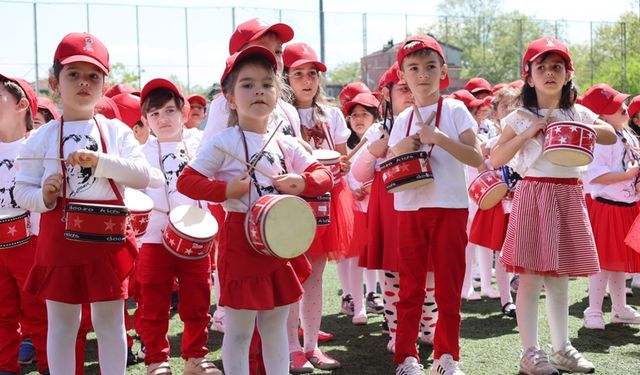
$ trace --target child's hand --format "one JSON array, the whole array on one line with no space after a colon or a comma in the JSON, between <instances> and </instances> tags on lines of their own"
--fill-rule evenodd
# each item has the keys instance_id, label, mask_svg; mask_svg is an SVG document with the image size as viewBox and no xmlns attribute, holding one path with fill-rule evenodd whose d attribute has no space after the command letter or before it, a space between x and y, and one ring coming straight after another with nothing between
<instances>
[{"instance_id":1,"label":"child's hand","mask_svg":"<svg viewBox=\"0 0 640 375\"><path fill-rule=\"evenodd\" d=\"M630 162L626 171L627 172L625 172L628 178L633 178L637 176L639 171L640 171L640 167L637 162Z\"/></svg>"},{"instance_id":2,"label":"child's hand","mask_svg":"<svg viewBox=\"0 0 640 375\"><path fill-rule=\"evenodd\" d=\"M42 191L43 195L43 199L45 203L46 207L51 208L54 204L60 193L63 181L63 177L61 173L57 173L51 175L44 180Z\"/></svg>"},{"instance_id":3,"label":"child's hand","mask_svg":"<svg viewBox=\"0 0 640 375\"><path fill-rule=\"evenodd\" d=\"M528 139L536 137L540 131L544 134L546 128L546 124L547 125L545 121L539 121L539 122L532 124L526 131L522 133L524 137Z\"/></svg>"},{"instance_id":4,"label":"child's hand","mask_svg":"<svg viewBox=\"0 0 640 375\"><path fill-rule=\"evenodd\" d=\"M346 156L344 155L343 154L340 158L340 163L341 175L343 176L347 174L348 174L349 170L350 170L351 164L350 160L347 160Z\"/></svg>"},{"instance_id":5,"label":"child's hand","mask_svg":"<svg viewBox=\"0 0 640 375\"><path fill-rule=\"evenodd\" d=\"M240 198L249 191L251 183L251 179L248 174L245 174L233 177L227 184L225 194L227 199L238 199Z\"/></svg>"},{"instance_id":6,"label":"child's hand","mask_svg":"<svg viewBox=\"0 0 640 375\"><path fill-rule=\"evenodd\" d=\"M367 146L368 151L374 156L378 158L382 158L386 156L388 148L388 143L389 137L387 133L385 132L382 138L374 141Z\"/></svg>"},{"instance_id":7,"label":"child's hand","mask_svg":"<svg viewBox=\"0 0 640 375\"><path fill-rule=\"evenodd\" d=\"M358 188L352 191L355 200L357 201L361 201L368 195L368 191L362 188Z\"/></svg>"},{"instance_id":8,"label":"child's hand","mask_svg":"<svg viewBox=\"0 0 640 375\"><path fill-rule=\"evenodd\" d=\"M419 150L421 145L420 140L420 135L418 134L411 135L413 136L406 137L399 141L396 145L392 147L392 151L395 156L397 156L412 152Z\"/></svg>"},{"instance_id":9,"label":"child's hand","mask_svg":"<svg viewBox=\"0 0 640 375\"><path fill-rule=\"evenodd\" d=\"M422 128L418 133L420 136L420 143L427 145L435 145L439 144L441 138L447 136L437 128L433 127L426 126Z\"/></svg>"},{"instance_id":10,"label":"child's hand","mask_svg":"<svg viewBox=\"0 0 640 375\"><path fill-rule=\"evenodd\" d=\"M273 177L273 186L280 192L286 194L296 195L300 195L304 190L306 186L304 179L300 175L296 174L284 174Z\"/></svg>"},{"instance_id":11,"label":"child's hand","mask_svg":"<svg viewBox=\"0 0 640 375\"><path fill-rule=\"evenodd\" d=\"M85 149L80 149L68 155L66 163L73 166L79 166L85 168L96 168L99 158L98 152Z\"/></svg>"}]
</instances>

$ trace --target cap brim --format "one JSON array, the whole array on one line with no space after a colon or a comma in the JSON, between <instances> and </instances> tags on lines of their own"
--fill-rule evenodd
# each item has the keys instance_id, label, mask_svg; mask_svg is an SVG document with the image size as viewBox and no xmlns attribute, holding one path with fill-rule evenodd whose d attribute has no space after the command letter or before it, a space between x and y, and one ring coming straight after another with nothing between
<instances>
[{"instance_id":1,"label":"cap brim","mask_svg":"<svg viewBox=\"0 0 640 375\"><path fill-rule=\"evenodd\" d=\"M284 43L288 42L292 40L294 36L294 32L292 28L288 25L283 23L278 23L273 25L257 33L249 39L249 42L252 42L258 39L268 32L271 31L277 34L281 42Z\"/></svg>"},{"instance_id":2,"label":"cap brim","mask_svg":"<svg viewBox=\"0 0 640 375\"><path fill-rule=\"evenodd\" d=\"M260 56L267 59L271 65L275 68L277 68L277 61L275 55L268 49L264 47L260 46L251 46L229 57L226 64L229 64L230 59L233 58L231 67L226 67L220 80L221 85L223 84L226 78L230 73L235 65L241 60L248 56Z\"/></svg>"},{"instance_id":3,"label":"cap brim","mask_svg":"<svg viewBox=\"0 0 640 375\"><path fill-rule=\"evenodd\" d=\"M326 65L321 62L314 60L306 60L302 59L304 60L298 60L293 63L288 67L291 69L296 68L300 66L305 64L310 63L314 64L318 70L322 72L326 72L327 70Z\"/></svg>"},{"instance_id":4,"label":"cap brim","mask_svg":"<svg viewBox=\"0 0 640 375\"><path fill-rule=\"evenodd\" d=\"M89 63L97 67L101 70L106 74L108 75L109 73L109 69L103 65L96 59L89 56L81 55L76 55L68 57L67 58L59 62L63 65L64 65L76 62L84 62Z\"/></svg>"},{"instance_id":5,"label":"cap brim","mask_svg":"<svg viewBox=\"0 0 640 375\"><path fill-rule=\"evenodd\" d=\"M630 95L623 93L618 93L609 104L605 109L604 109L602 114L606 115L610 115L616 113L620 107L624 102Z\"/></svg>"}]
</instances>

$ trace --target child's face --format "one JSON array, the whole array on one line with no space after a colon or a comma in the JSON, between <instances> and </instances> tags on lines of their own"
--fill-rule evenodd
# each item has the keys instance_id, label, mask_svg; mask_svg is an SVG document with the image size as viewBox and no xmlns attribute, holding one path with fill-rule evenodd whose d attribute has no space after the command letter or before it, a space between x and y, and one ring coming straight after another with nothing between
<instances>
[{"instance_id":1,"label":"child's face","mask_svg":"<svg viewBox=\"0 0 640 375\"><path fill-rule=\"evenodd\" d=\"M484 105L477 108L473 112L473 116L477 123L478 125L489 117L490 110L491 109L487 106L484 106Z\"/></svg>"},{"instance_id":2,"label":"child's face","mask_svg":"<svg viewBox=\"0 0 640 375\"><path fill-rule=\"evenodd\" d=\"M620 130L629 122L629 118L627 104L623 103L616 112L610 115L601 115L600 118L614 127L615 129Z\"/></svg>"},{"instance_id":3,"label":"child's face","mask_svg":"<svg viewBox=\"0 0 640 375\"><path fill-rule=\"evenodd\" d=\"M448 69L447 66L442 64L439 55L434 51L425 55L407 56L402 62L402 68L399 72L400 78L406 81L417 103L421 106L431 104L439 98L439 89L440 81L446 74Z\"/></svg>"},{"instance_id":4,"label":"child's face","mask_svg":"<svg viewBox=\"0 0 640 375\"><path fill-rule=\"evenodd\" d=\"M289 81L290 85L293 90L296 100L300 105L306 108L311 106L313 100L319 89L319 75L314 63L306 63L289 71Z\"/></svg>"},{"instance_id":5,"label":"child's face","mask_svg":"<svg viewBox=\"0 0 640 375\"><path fill-rule=\"evenodd\" d=\"M189 128L198 127L203 120L205 116L205 108L199 103L193 103L190 104L189 118L187 124Z\"/></svg>"},{"instance_id":6,"label":"child's face","mask_svg":"<svg viewBox=\"0 0 640 375\"><path fill-rule=\"evenodd\" d=\"M86 113L92 115L94 111L95 106L102 96L105 85L104 74L100 69L92 64L84 62L76 62L64 66L57 81L54 77L50 82L53 90L60 94L65 114Z\"/></svg>"},{"instance_id":7,"label":"child's face","mask_svg":"<svg viewBox=\"0 0 640 375\"><path fill-rule=\"evenodd\" d=\"M167 141L172 141L179 140L181 135L183 118L182 111L177 107L174 98L165 103L162 107L156 108L151 108L146 114L147 123L160 142Z\"/></svg>"},{"instance_id":8,"label":"child's face","mask_svg":"<svg viewBox=\"0 0 640 375\"><path fill-rule=\"evenodd\" d=\"M144 145L147 141L150 135L151 130L149 126L144 117L142 117L141 122L135 125L132 129L134 136L139 143L139 144Z\"/></svg>"},{"instance_id":9,"label":"child's face","mask_svg":"<svg viewBox=\"0 0 640 375\"><path fill-rule=\"evenodd\" d=\"M516 96L504 95L498 104L494 113L495 119L498 121L502 120L506 116L515 109Z\"/></svg>"},{"instance_id":10,"label":"child's face","mask_svg":"<svg viewBox=\"0 0 640 375\"><path fill-rule=\"evenodd\" d=\"M415 101L412 93L407 84L394 84L391 89L391 93L390 94L393 106L392 110L395 117L405 109L415 104Z\"/></svg>"},{"instance_id":11,"label":"child's face","mask_svg":"<svg viewBox=\"0 0 640 375\"><path fill-rule=\"evenodd\" d=\"M570 74L566 69L564 59L558 54L553 53L546 56L543 61L541 56L534 60L531 64L531 73L527 79L527 84L535 88L537 94L556 95L560 94L563 86L570 80Z\"/></svg>"},{"instance_id":12,"label":"child's face","mask_svg":"<svg viewBox=\"0 0 640 375\"><path fill-rule=\"evenodd\" d=\"M34 120L33 121L33 128L36 129L46 123L46 120L42 113L39 112L41 111L38 111Z\"/></svg>"},{"instance_id":13,"label":"child's face","mask_svg":"<svg viewBox=\"0 0 640 375\"><path fill-rule=\"evenodd\" d=\"M268 49L273 52L276 57L277 65L277 73L282 74L284 66L282 56L283 50L282 45L283 45L279 37L274 33L270 32L256 40L247 44L247 47L256 45L264 47Z\"/></svg>"},{"instance_id":14,"label":"child's face","mask_svg":"<svg viewBox=\"0 0 640 375\"><path fill-rule=\"evenodd\" d=\"M12 128L21 124L20 118L24 118L24 111L20 111L20 104L18 100L7 90L4 84L0 83L0 126L4 129Z\"/></svg>"},{"instance_id":15,"label":"child's face","mask_svg":"<svg viewBox=\"0 0 640 375\"><path fill-rule=\"evenodd\" d=\"M274 73L268 71L262 66L255 64L249 64L240 68L232 93L227 95L227 99L231 108L236 110L240 121L244 119L263 120L267 118L275 108L278 96Z\"/></svg>"},{"instance_id":16,"label":"child's face","mask_svg":"<svg viewBox=\"0 0 640 375\"><path fill-rule=\"evenodd\" d=\"M371 125L374 123L375 119L373 115L369 112L364 107L360 105L356 105L352 110L349 116L349 123L353 131L361 138Z\"/></svg>"}]
</instances>

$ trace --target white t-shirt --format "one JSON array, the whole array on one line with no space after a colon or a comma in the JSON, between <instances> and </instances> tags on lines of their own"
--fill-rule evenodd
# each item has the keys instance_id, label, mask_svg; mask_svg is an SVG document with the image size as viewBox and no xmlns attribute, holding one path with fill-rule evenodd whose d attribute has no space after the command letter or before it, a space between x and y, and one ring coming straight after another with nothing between
<instances>
[{"instance_id":1,"label":"white t-shirt","mask_svg":"<svg viewBox=\"0 0 640 375\"><path fill-rule=\"evenodd\" d=\"M324 136L310 139L309 143L313 149L326 149L331 150L335 149L335 145L346 144L351 132L348 128L342 113L337 107L329 106L323 106L326 118L324 122L319 123L315 123L313 117L313 108L298 109L299 116L301 125L308 129L314 129L319 134L324 134L328 131L329 134Z\"/></svg>"},{"instance_id":2,"label":"white t-shirt","mask_svg":"<svg viewBox=\"0 0 640 375\"><path fill-rule=\"evenodd\" d=\"M600 197L619 202L631 203L638 200L638 195L635 188L635 178L629 179L611 184L598 184L590 182L594 179L607 173L614 172L621 173L627 169L622 166L627 166L630 161L634 161L633 157L626 149L622 140L623 136L629 146L635 148L639 147L639 143L636 137L627 130L625 129L617 137L616 143L612 145L605 145L595 144L594 158L592 163L588 165L587 170L583 177L583 182L586 188L591 194L593 198Z\"/></svg>"},{"instance_id":3,"label":"white t-shirt","mask_svg":"<svg viewBox=\"0 0 640 375\"><path fill-rule=\"evenodd\" d=\"M189 198L177 191L176 186L177 179L184 168L194 156L199 144L197 137L191 137L179 142L164 142L160 144L156 141L150 141L145 144L142 150L150 165L161 170L166 182L160 187L148 187L143 191L154 201L154 208L151 212L146 234L137 241L141 244L146 243L162 243L162 232L168 222L168 213L174 208L180 205L197 205L197 201Z\"/></svg>"},{"instance_id":4,"label":"white t-shirt","mask_svg":"<svg viewBox=\"0 0 640 375\"><path fill-rule=\"evenodd\" d=\"M397 211L415 211L421 208L433 207L450 208L468 208L467 179L467 167L439 146L435 146L429 160L434 176L434 182L422 187L394 193L394 206ZM455 141L460 141L459 135L474 127L476 123L472 116L461 101L445 98L443 102L439 129ZM417 133L420 128L415 117L409 126L408 122L414 107L408 107L397 118L390 136L389 144L391 148L407 135L407 127L410 126L408 136ZM437 103L419 109L423 119L427 119L432 112L436 111ZM431 147L423 144L419 150L428 152Z\"/></svg>"},{"instance_id":5,"label":"white t-shirt","mask_svg":"<svg viewBox=\"0 0 640 375\"><path fill-rule=\"evenodd\" d=\"M191 167L203 175L213 179L228 182L234 177L246 173L248 166L220 151L220 148L240 159L250 163L255 160L256 155L271 136L273 129L264 134L242 131L237 125L224 130L204 145L194 160L190 163ZM239 199L227 199L222 203L226 212L247 212L248 208L262 195L280 194L273 186L270 177L286 173L301 173L317 161L291 136L278 134L268 145L256 166L257 170L252 171L251 176L252 181L250 191ZM244 145L242 134L244 134L247 144L247 151ZM264 172L270 176L263 175L260 171Z\"/></svg>"},{"instance_id":6,"label":"white t-shirt","mask_svg":"<svg viewBox=\"0 0 640 375\"><path fill-rule=\"evenodd\" d=\"M15 178L17 170L16 165L16 159L18 156L20 147L26 138L22 138L13 142L6 143L0 142L0 208L21 208L18 204L15 198ZM39 225L40 213L30 212L31 233L35 235L39 234Z\"/></svg>"}]
</instances>

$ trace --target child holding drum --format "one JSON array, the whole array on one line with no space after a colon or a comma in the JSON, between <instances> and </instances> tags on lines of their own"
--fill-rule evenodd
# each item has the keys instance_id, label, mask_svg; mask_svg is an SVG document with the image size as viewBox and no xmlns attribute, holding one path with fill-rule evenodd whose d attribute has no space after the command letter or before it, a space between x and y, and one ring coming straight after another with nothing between
<instances>
[{"instance_id":1,"label":"child holding drum","mask_svg":"<svg viewBox=\"0 0 640 375\"><path fill-rule=\"evenodd\" d=\"M71 33L64 37L55 51L53 68L49 82L53 92L61 96L64 116L43 126L31 135L20 149L19 172L16 176L16 199L21 206L41 213L41 226L35 262L24 289L46 300L48 320L47 352L51 374L71 374L75 372L74 354L82 303L90 303L93 326L97 336L101 372L105 374L124 374L127 360L127 347L123 317L124 300L127 296L127 277L131 272L137 251L133 231L127 227L127 212L122 198L124 185L140 189L148 186L150 169L130 129L120 121L107 119L100 115L94 115L94 107L101 98L109 68L109 56L106 47L94 36L88 33Z\"/></svg>"},{"instance_id":2,"label":"child holding drum","mask_svg":"<svg viewBox=\"0 0 640 375\"><path fill-rule=\"evenodd\" d=\"M268 129L268 121L277 104L281 88L276 70L277 64L275 54L261 46L252 46L230 56L221 80L221 86L231 109L230 119L235 125L224 130L206 144L178 179L178 191L192 198L223 203L227 216L221 230L218 266L221 289L220 304L225 306L225 332L223 344L223 359L225 371L230 374L249 374L249 345L256 321L262 340L263 359L267 373L283 374L289 371L286 324L290 305L301 299L303 290L296 274L285 254L281 254L278 249L264 249L258 241L259 237L267 234L251 225L261 212L273 213L265 202L299 201L297 197L279 194L318 196L327 192L332 186L330 172L314 160L294 138L280 134L277 129ZM308 211L311 226L307 226L307 214L296 207L280 211L288 228L275 228L281 233L274 240L284 246L295 246L302 237L308 238L307 248L313 238L315 219L306 203L302 202ZM283 231L287 233L297 231L295 236L282 236ZM250 216L245 224L248 209ZM264 255L270 250L272 255Z\"/></svg>"},{"instance_id":3,"label":"child holding drum","mask_svg":"<svg viewBox=\"0 0 640 375\"><path fill-rule=\"evenodd\" d=\"M475 120L461 102L441 96L439 91L449 86L448 70L442 48L434 38L427 36L414 36L403 42L398 51L399 76L407 83L415 99L415 106L404 111L397 118L389 139L393 158L383 165L392 165L391 169L382 171L386 174L396 175L394 164L398 167L400 178L387 185L398 189L394 194L394 204L398 214L398 247L403 253L398 259L401 284L398 305L398 324L394 360L397 365L396 375L423 374L415 342L416 336L415 328L419 325L425 293L428 264L433 261L435 280L435 294L439 312L434 342L434 363L431 372L441 374L463 374L458 367L461 293L465 265L466 227L468 212L468 198L466 188L466 165L477 167L481 164L482 158L473 129ZM401 176L405 166L422 171L415 180ZM411 165L402 164L406 159ZM421 178L426 174L432 178Z\"/></svg>"},{"instance_id":4,"label":"child holding drum","mask_svg":"<svg viewBox=\"0 0 640 375\"><path fill-rule=\"evenodd\" d=\"M586 373L595 371L593 364L584 358L571 344L568 337L568 280L570 276L594 275L600 271L594 240L587 216L582 189L578 183L579 169L575 160L589 155L590 150L573 154L565 152L565 160L550 161L553 150L557 150L572 137L573 132L583 132L577 144L587 143L597 137L598 143L613 144L616 138L611 126L597 119L596 115L585 107L574 104L571 94L573 66L566 46L556 38L549 37L531 41L524 55L522 76L526 81L521 93L522 108L505 117L503 131L491 154L492 166L499 167L513 159L512 166L524 179L517 184L501 259L508 271L520 273L520 282L516 300L518 325L523 351L520 363L520 371L527 374L558 374L558 370ZM547 318L550 328L553 352L549 358L538 343L538 300L543 283L546 291ZM543 133L547 127L547 144L560 133L559 146L543 149L544 139ZM551 117L555 121L577 121L560 128L546 125Z\"/></svg>"}]
</instances>

